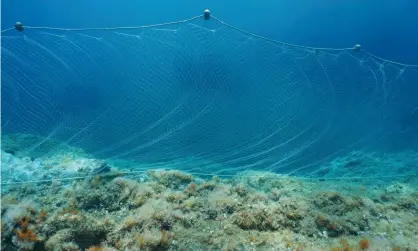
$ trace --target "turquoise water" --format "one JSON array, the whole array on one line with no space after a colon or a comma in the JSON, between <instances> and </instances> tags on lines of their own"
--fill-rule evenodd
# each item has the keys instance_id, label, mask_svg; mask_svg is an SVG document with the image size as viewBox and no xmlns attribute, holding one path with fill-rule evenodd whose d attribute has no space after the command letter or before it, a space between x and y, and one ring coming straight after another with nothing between
<instances>
[{"instance_id":1,"label":"turquoise water","mask_svg":"<svg viewBox=\"0 0 418 251\"><path fill-rule=\"evenodd\" d=\"M199 16L191 20L147 28L86 29L78 30L28 28L22 32L11 29L3 39L3 134L20 133L40 136L39 140L20 150L30 155L36 153L50 140L56 140L74 147L79 147L95 158L111 161L120 160L130 161L139 165L159 166L207 174L228 175L247 170L262 170L307 177L319 169L322 164L355 151L392 152L417 149L417 101L413 97L416 90L414 84L418 76L416 66L385 60L359 48L315 48L278 42L247 32L216 19L205 20ZM377 168L361 172L362 177L388 176L387 170ZM389 175L416 174L410 167L402 171L393 168ZM52 148L43 155L50 155ZM353 170L347 169L346 177Z\"/></svg>"},{"instance_id":2,"label":"turquoise water","mask_svg":"<svg viewBox=\"0 0 418 251\"><path fill-rule=\"evenodd\" d=\"M2 17L2 109L1 113L2 135L2 249L11 250L323 250L351 247L361 249L416 248L418 129L418 55L416 34L406 31L416 18L410 10L415 6L412 2L384 3L378 11L369 3L361 7L342 4L337 6L324 2L298 7L285 3L253 7L244 3L239 11L235 8L213 9L207 21L202 14L205 8L195 3L176 12L137 2L130 7L105 3L101 9L85 4L71 8L62 3L34 6L39 12L27 13L28 8L5 13ZM5 2L3 8L17 10L18 4ZM10 28L16 21L23 22L23 30ZM143 15L132 15L135 8L142 10ZM68 17L70 12L77 13L78 18Z\"/></svg>"}]
</instances>

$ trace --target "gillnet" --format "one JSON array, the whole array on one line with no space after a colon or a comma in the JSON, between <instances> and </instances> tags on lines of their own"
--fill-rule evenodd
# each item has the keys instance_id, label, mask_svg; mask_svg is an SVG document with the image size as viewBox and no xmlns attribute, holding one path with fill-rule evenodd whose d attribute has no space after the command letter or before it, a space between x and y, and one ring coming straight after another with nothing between
<instances>
[{"instance_id":1,"label":"gillnet","mask_svg":"<svg viewBox=\"0 0 418 251\"><path fill-rule=\"evenodd\" d=\"M346 167L326 164L350 154L399 152L408 149L412 159L418 159L413 152L418 150L418 98L413 98L418 89L418 67L382 59L357 46L339 49L299 46L269 39L241 30L214 17L209 20L199 17L172 23L146 26L91 29L67 29L43 27L26 27L20 32L14 29L2 32L2 148L9 147L2 156L7 159L17 152L22 156L30 156L40 168L23 173L4 165L2 183L39 181L81 175L69 172L53 171L54 167L73 158L69 155L54 161L51 156L80 153L92 158L126 168L126 172L140 172L155 168L176 169L204 175L232 175L246 171L267 171L307 178L373 178L416 175L417 169L412 165L354 168L358 163L348 161ZM18 141L20 145L14 149L13 145ZM45 165L45 158L52 163Z\"/></svg>"}]
</instances>

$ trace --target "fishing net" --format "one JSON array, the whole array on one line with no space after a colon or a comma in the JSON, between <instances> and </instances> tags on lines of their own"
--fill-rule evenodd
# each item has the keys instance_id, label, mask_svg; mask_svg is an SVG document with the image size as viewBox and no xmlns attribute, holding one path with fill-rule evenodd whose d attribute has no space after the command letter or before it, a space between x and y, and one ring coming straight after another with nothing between
<instances>
[{"instance_id":1,"label":"fishing net","mask_svg":"<svg viewBox=\"0 0 418 251\"><path fill-rule=\"evenodd\" d=\"M372 159L374 154L399 153L408 149L411 156L418 150L418 99L414 97L418 90L418 67L382 59L357 46L339 49L306 47L273 40L238 29L213 17L207 20L199 16L188 20L148 26L88 29L68 29L25 26L23 31L11 29L2 32L1 57L2 67L2 141L3 183L32 181L67 177L67 172L51 171L79 156L84 164L99 160L125 168L131 172L139 172L154 168L176 169L204 175L230 175L249 170L268 171L308 178L373 177L396 175L416 175L416 168L389 164L385 167L362 166L357 158L348 159L343 166L329 164L335 159L358 155ZM24 174L16 171L23 161ZM82 163L72 169L79 171ZM97 163L99 172L103 164ZM16 155L24 158L15 161Z\"/></svg>"}]
</instances>

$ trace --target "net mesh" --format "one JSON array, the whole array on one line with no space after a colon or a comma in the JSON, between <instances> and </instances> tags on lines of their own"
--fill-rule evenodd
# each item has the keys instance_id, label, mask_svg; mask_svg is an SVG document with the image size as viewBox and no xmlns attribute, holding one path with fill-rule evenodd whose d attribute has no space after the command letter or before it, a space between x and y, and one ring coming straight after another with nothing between
<instances>
[{"instance_id":1,"label":"net mesh","mask_svg":"<svg viewBox=\"0 0 418 251\"><path fill-rule=\"evenodd\" d=\"M302 177L338 178L343 177L376 177L392 175L417 175L413 168L405 169L373 167L355 171L349 168L324 172L324 164L352 152L394 152L408 149L417 150L418 102L413 93L417 93L418 67L385 60L362 50L351 48L334 49L305 47L272 40L239 29L214 18L205 21L201 16L187 20L153 26L94 29L65 29L42 27L26 27L22 33L11 29L2 33L2 138L9 136L7 144L20 135L34 135L20 150L25 155L45 158L63 150L62 145L80 148L95 158L111 163L128 163L132 172L158 168L174 169L203 174L230 175L249 170L270 171ZM3 169L3 182L16 179L13 172L9 173ZM17 180L30 181L46 177L29 175Z\"/></svg>"}]
</instances>

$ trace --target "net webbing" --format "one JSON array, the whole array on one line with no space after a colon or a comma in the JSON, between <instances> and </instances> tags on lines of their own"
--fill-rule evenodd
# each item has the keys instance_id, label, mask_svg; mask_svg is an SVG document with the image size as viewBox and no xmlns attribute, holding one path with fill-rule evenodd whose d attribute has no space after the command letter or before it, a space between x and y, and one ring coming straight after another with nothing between
<instances>
[{"instance_id":1,"label":"net webbing","mask_svg":"<svg viewBox=\"0 0 418 251\"><path fill-rule=\"evenodd\" d=\"M112 163L129 162L132 172L140 172L152 168L178 169L194 173L215 175L230 175L249 170L270 171L303 177L341 178L416 175L416 171L393 168L374 168L358 170L344 169L324 172L323 164L354 151L362 152L418 150L418 143L411 135L416 135L417 118L412 116L418 105L418 99L413 98L418 89L418 66L404 64L380 58L358 47L342 48L318 48L296 45L270 39L244 31L213 17L209 20L198 17L171 23L131 27L75 29L24 26L22 33L12 29L2 31L2 136L18 134L37 135L18 149L26 155L44 159L60 149L54 142L83 149L91 156ZM24 182L44 180L45 176L28 177ZM3 177L15 177L5 171L3 165Z\"/></svg>"}]
</instances>

